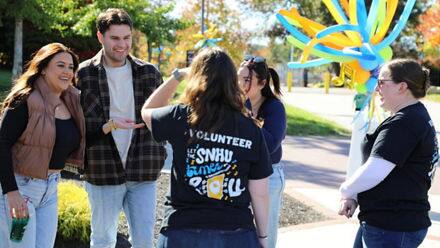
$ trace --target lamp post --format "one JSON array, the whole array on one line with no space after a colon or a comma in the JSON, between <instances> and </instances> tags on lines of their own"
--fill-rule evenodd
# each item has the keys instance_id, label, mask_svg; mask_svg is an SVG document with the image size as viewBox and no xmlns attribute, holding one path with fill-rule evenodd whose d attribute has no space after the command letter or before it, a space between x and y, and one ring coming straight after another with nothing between
<instances>
[{"instance_id":1,"label":"lamp post","mask_svg":"<svg viewBox=\"0 0 440 248\"><path fill-rule=\"evenodd\" d=\"M203 36L205 29L204 23L205 21L205 9L204 4L205 6L205 2L206 1L202 0L202 18L201 23L202 21L201 28L201 32Z\"/></svg>"}]
</instances>

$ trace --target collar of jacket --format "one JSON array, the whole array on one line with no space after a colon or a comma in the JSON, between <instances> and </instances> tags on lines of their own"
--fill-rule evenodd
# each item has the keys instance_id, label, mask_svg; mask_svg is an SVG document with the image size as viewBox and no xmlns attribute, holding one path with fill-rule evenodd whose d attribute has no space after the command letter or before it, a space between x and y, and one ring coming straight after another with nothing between
<instances>
[{"instance_id":1,"label":"collar of jacket","mask_svg":"<svg viewBox=\"0 0 440 248\"><path fill-rule=\"evenodd\" d=\"M55 112L55 108L59 105L61 104L61 100L59 96L52 90L44 78L40 76L35 82L35 87L40 93L45 103L47 108L53 116Z\"/></svg>"},{"instance_id":2,"label":"collar of jacket","mask_svg":"<svg viewBox=\"0 0 440 248\"><path fill-rule=\"evenodd\" d=\"M35 84L36 89L40 92L43 99L50 111L50 113L54 114L55 112L56 107L61 104L61 99L65 97L68 93L69 94L79 95L81 91L71 85L69 85L67 89L63 91L60 97L52 90L44 78L40 76L36 79Z\"/></svg>"}]
</instances>

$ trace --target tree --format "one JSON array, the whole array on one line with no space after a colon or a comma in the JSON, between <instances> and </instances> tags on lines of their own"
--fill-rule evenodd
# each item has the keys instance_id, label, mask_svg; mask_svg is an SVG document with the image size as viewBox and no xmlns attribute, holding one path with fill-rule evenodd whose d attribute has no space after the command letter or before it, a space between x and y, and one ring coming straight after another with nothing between
<instances>
[{"instance_id":1,"label":"tree","mask_svg":"<svg viewBox=\"0 0 440 248\"><path fill-rule=\"evenodd\" d=\"M216 44L225 50L237 64L241 61L248 46L248 42L250 35L248 32L244 31L241 25L240 14L238 11L233 9L228 6L225 0L219 0L215 1L206 1L206 8L205 27L213 31L212 38L220 38L224 39ZM197 35L200 35L201 25L200 21L201 17L201 6L200 1L192 0L188 0L185 8L182 12L182 18L193 23L185 29L177 32L178 42L176 46L176 52L173 53L170 60L177 66L184 65L186 60L186 52L190 50L194 50L197 43L200 39Z\"/></svg>"},{"instance_id":2,"label":"tree","mask_svg":"<svg viewBox=\"0 0 440 248\"><path fill-rule=\"evenodd\" d=\"M152 61L152 51L154 47L158 47L164 44L173 43L175 40L175 31L185 28L187 24L183 21L177 20L169 16L174 6L172 4L164 5L146 0L96 0L84 6L75 12L70 12L75 15L69 18L75 20L72 30L77 34L84 36L92 36L96 30L94 26L96 19L100 12L108 8L122 8L126 10L132 18L134 28L146 35L147 47L148 61ZM78 6L72 5L73 10ZM136 37L141 38L137 34Z\"/></svg>"},{"instance_id":3,"label":"tree","mask_svg":"<svg viewBox=\"0 0 440 248\"><path fill-rule=\"evenodd\" d=\"M53 0L8 0L0 2L0 18L12 18L15 20L14 27L15 25L14 38L14 59L12 73L12 77L15 78L22 73L23 38L23 22L27 21L43 31L47 31L53 28L61 28L58 24L59 17L63 14L62 3L61 1Z\"/></svg>"},{"instance_id":4,"label":"tree","mask_svg":"<svg viewBox=\"0 0 440 248\"><path fill-rule=\"evenodd\" d=\"M182 21L170 18L168 15L173 9L175 7L172 5L164 5L166 6L154 7L144 10L149 13L142 15L141 23L139 29L142 32L147 36L148 61L151 61L152 57L152 53L153 47L159 48L163 45L169 43L174 43L176 39L175 34L175 30L181 30L187 27L189 23L185 21ZM158 60L158 64L160 67L160 58L162 50L163 49L159 49Z\"/></svg>"},{"instance_id":5,"label":"tree","mask_svg":"<svg viewBox=\"0 0 440 248\"><path fill-rule=\"evenodd\" d=\"M420 17L420 23L417 28L422 35L424 41L422 47L425 57L429 62L439 68L440 66L440 18L439 20L440 12L440 4L438 1Z\"/></svg>"}]
</instances>

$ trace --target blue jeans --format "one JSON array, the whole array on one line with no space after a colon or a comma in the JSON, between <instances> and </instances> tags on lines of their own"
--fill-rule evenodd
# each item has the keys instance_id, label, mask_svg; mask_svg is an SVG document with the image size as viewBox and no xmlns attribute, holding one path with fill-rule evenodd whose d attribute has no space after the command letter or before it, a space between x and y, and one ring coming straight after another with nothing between
<instances>
[{"instance_id":1,"label":"blue jeans","mask_svg":"<svg viewBox=\"0 0 440 248\"><path fill-rule=\"evenodd\" d=\"M28 201L29 221L26 227L23 238L20 242L16 243L9 240L12 220L7 201L7 195L0 196L0 243L2 248L27 248L31 247L42 248L53 248L57 230L58 219L57 212L57 187L60 176L60 173L51 173L46 180L27 177L16 174L15 177L20 194L24 199Z\"/></svg>"},{"instance_id":2,"label":"blue jeans","mask_svg":"<svg viewBox=\"0 0 440 248\"><path fill-rule=\"evenodd\" d=\"M364 221L363 221L360 226L358 231L356 237L353 248L415 248L419 246L423 241L427 233L427 228L416 231L407 232L397 231L392 231L383 229L369 225Z\"/></svg>"},{"instance_id":3,"label":"blue jeans","mask_svg":"<svg viewBox=\"0 0 440 248\"><path fill-rule=\"evenodd\" d=\"M201 229L179 229L177 230L166 230L162 235L162 232L159 236L156 248L181 248L183 247L200 248L256 248L260 247L258 239L255 230L243 229L239 229L232 231Z\"/></svg>"},{"instance_id":4,"label":"blue jeans","mask_svg":"<svg viewBox=\"0 0 440 248\"><path fill-rule=\"evenodd\" d=\"M279 227L279 219L280 211L282 204L283 193L285 185L285 179L283 169L283 163L272 164L273 170L273 174L269 178L269 209L268 232L268 248L276 248L278 225Z\"/></svg>"},{"instance_id":5,"label":"blue jeans","mask_svg":"<svg viewBox=\"0 0 440 248\"><path fill-rule=\"evenodd\" d=\"M101 186L85 183L85 186L91 207L91 235L90 248L112 248L116 246L117 227L121 210L123 210L127 219L130 237L129 240L133 248L138 248L153 247L153 233L155 222L156 200L156 181L133 182L132 181L119 185L109 185Z\"/></svg>"}]
</instances>

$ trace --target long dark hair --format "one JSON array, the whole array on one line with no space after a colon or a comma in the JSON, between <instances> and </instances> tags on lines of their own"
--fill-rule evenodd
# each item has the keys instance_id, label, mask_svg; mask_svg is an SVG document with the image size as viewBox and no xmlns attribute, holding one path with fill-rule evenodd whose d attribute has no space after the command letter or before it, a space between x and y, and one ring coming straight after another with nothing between
<instances>
[{"instance_id":1,"label":"long dark hair","mask_svg":"<svg viewBox=\"0 0 440 248\"><path fill-rule=\"evenodd\" d=\"M179 101L191 107L191 112L188 119L190 126L203 130L212 132L218 129L224 122L229 111L235 111L247 115L246 109L244 103L244 95L239 86L238 81L237 72L232 60L226 53L219 48L206 48L199 53L193 60L188 78L188 82L185 90Z\"/></svg>"},{"instance_id":2,"label":"long dark hair","mask_svg":"<svg viewBox=\"0 0 440 248\"><path fill-rule=\"evenodd\" d=\"M266 60L261 60L256 61L253 59L251 59L245 63L251 73L251 70L256 73L256 76L258 80L257 84L263 84L266 79L265 84L261 91L262 96L269 98L279 99L282 95L280 87L280 82L278 74L275 70L267 65ZM253 82L251 81L249 88ZM272 82L273 91L271 87Z\"/></svg>"},{"instance_id":3,"label":"long dark hair","mask_svg":"<svg viewBox=\"0 0 440 248\"><path fill-rule=\"evenodd\" d=\"M60 53L64 52L69 53L72 57L73 62L74 66L74 75L78 68L79 64L77 55L67 47L60 43L51 43L46 45L41 48L33 55L31 60L27 63L26 67L26 71L17 79L13 82L13 86L10 92L5 99L2 104L0 113L2 114L6 108L11 107L13 102L20 102L26 98L34 89L34 83L37 78L41 76L41 72L46 68L54 56ZM72 80L72 83L75 84L76 80L75 75Z\"/></svg>"}]
</instances>

